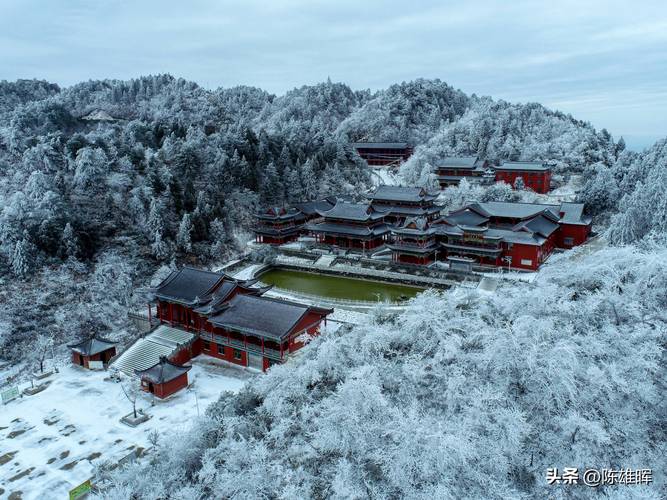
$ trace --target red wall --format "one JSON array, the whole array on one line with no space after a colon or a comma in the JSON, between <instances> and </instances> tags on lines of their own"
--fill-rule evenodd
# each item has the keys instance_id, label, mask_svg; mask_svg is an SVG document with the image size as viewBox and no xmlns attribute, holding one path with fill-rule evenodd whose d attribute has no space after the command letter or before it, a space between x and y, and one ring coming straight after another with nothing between
<instances>
[{"instance_id":1,"label":"red wall","mask_svg":"<svg viewBox=\"0 0 667 500\"><path fill-rule=\"evenodd\" d=\"M315 312L310 312L303 317L295 326L290 333L290 337L288 343L288 351L291 353L303 347L304 343L300 341L294 339L300 335L296 334L309 325L314 325L307 329L307 332L312 335L318 335L319 333L320 323L322 319L321 315Z\"/></svg>"},{"instance_id":2,"label":"red wall","mask_svg":"<svg viewBox=\"0 0 667 500\"><path fill-rule=\"evenodd\" d=\"M81 366L81 360L83 360L83 365L85 368L89 368L88 361L102 361L107 364L111 358L116 355L116 348L112 346L112 348L97 354L90 356L83 356L76 352L72 351L72 360L73 364Z\"/></svg>"},{"instance_id":3,"label":"red wall","mask_svg":"<svg viewBox=\"0 0 667 500\"><path fill-rule=\"evenodd\" d=\"M540 247L535 245L528 245L513 243L512 248L504 251L502 255L507 255L512 257L511 268L535 270L540 266L538 251ZM521 259L527 259L532 261L530 265L521 263Z\"/></svg>"},{"instance_id":4,"label":"red wall","mask_svg":"<svg viewBox=\"0 0 667 500\"><path fill-rule=\"evenodd\" d=\"M508 183L513 187L517 178L522 177L525 185L525 186L538 193L546 193L550 190L551 174L549 170L543 172L521 171L504 171L496 170L496 182L502 181Z\"/></svg>"},{"instance_id":5,"label":"red wall","mask_svg":"<svg viewBox=\"0 0 667 500\"><path fill-rule=\"evenodd\" d=\"M590 234L591 230L591 225L561 224L560 234L558 240L558 246L562 248L570 248L584 243ZM572 237L574 241L572 245L566 245L564 241L566 237Z\"/></svg>"},{"instance_id":6,"label":"red wall","mask_svg":"<svg viewBox=\"0 0 667 500\"><path fill-rule=\"evenodd\" d=\"M235 359L234 356L233 347L229 346L221 346L221 348L224 347L223 353L218 351L218 346L213 340L209 343L211 347L209 351L204 350L202 344L202 353L239 365L243 366L247 366L247 353L242 349L238 349L241 353L241 359ZM224 332L216 328L215 330L217 334L225 336Z\"/></svg>"},{"instance_id":7,"label":"red wall","mask_svg":"<svg viewBox=\"0 0 667 500\"><path fill-rule=\"evenodd\" d=\"M188 386L187 372L166 383L162 384L153 384L153 395L162 399L167 397ZM149 392L149 382L146 380L142 380L141 385L142 390Z\"/></svg>"}]
</instances>

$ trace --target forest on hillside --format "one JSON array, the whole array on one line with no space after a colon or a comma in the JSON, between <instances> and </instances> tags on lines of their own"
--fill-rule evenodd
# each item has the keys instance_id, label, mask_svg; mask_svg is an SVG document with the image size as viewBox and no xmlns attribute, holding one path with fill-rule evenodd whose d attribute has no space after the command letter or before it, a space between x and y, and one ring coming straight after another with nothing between
<instances>
[{"instance_id":1,"label":"forest on hillside","mask_svg":"<svg viewBox=\"0 0 667 500\"><path fill-rule=\"evenodd\" d=\"M667 139L640 153L625 150L623 140L563 113L533 103L517 104L466 94L438 80L414 80L374 92L352 90L346 84L329 82L298 88L279 96L251 87L210 90L166 74L125 81L88 81L64 89L44 81L0 82L0 358L20 366L44 337L58 345L92 331L118 339L127 334L127 311L142 301L134 292L184 262L207 267L243 252L253 214L261 208L336 194L357 197L371 186L368 168L349 146L350 141L410 141L416 154L400 168L404 183L434 186L430 168L444 155L471 154L501 159L545 159L559 175L580 174L584 181L580 196L610 247L578 259L553 259L538 284L507 284L492 298L458 291L423 294L400 316L378 308L368 323L317 339L298 365L278 367L234 397L223 395L193 432L163 437L155 460L115 475L111 498L205 498L223 490L238 498L466 498L535 498L563 492L543 489L542 475L546 467L608 464L633 467L664 466L664 344L667 273L664 248L667 240ZM446 194L452 205L472 195L485 200L514 198L518 194L499 184L479 192L465 185ZM629 498L627 490L609 491L607 498ZM586 498L587 490L570 490L571 498ZM632 493L648 499L652 492L636 489Z\"/></svg>"},{"instance_id":2,"label":"forest on hillside","mask_svg":"<svg viewBox=\"0 0 667 500\"><path fill-rule=\"evenodd\" d=\"M430 168L442 155L470 153L505 159L550 159L558 172L582 172L587 181L582 197L594 214L613 212L619 203L653 204L644 187L649 175L658 175L649 167L664 158L664 143L644 155L625 151L622 139L616 141L605 131L537 104L514 104L463 93L436 79L400 83L380 91L354 91L342 83L327 82L298 88L279 97L253 87L206 90L194 83L164 74L125 81L88 81L66 88L42 81L0 82L0 284L0 351L5 359L20 356L32 331L46 331L59 343L91 329L120 336L126 327L123 311L134 304L133 288L148 281L158 269L186 262L199 265L221 262L243 250L253 213L262 208L335 194L358 196L371 186L368 168L349 146L349 141L405 140L416 145L416 155L401 169L405 183L431 186ZM645 214L624 225L618 238L626 242L649 231ZM494 185L484 198L514 196Z\"/></svg>"}]
</instances>

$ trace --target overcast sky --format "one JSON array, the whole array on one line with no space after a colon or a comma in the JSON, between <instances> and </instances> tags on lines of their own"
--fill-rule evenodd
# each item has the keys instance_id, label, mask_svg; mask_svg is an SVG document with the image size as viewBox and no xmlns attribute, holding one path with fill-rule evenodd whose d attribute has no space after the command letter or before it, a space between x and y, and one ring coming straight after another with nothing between
<instances>
[{"instance_id":1,"label":"overcast sky","mask_svg":"<svg viewBox=\"0 0 667 500\"><path fill-rule=\"evenodd\" d=\"M0 0L0 79L35 78L46 79L65 86L88 79L131 77L166 72L195 81L206 87L253 85L278 94L295 87L325 80L342 81L356 89L379 88L420 77L439 78L464 91L519 102L536 101L607 129L615 136L625 135L628 144L638 149L667 134L667 0L527 1L510 0L440 1L391 1L241 0L235 3L223 0L66 0L60 1Z\"/></svg>"}]
</instances>

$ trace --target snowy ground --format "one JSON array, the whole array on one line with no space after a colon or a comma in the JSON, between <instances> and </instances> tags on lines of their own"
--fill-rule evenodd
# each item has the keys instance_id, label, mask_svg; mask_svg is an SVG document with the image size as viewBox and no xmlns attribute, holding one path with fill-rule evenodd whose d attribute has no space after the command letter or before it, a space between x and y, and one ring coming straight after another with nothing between
<instances>
[{"instance_id":1,"label":"snowy ground","mask_svg":"<svg viewBox=\"0 0 667 500\"><path fill-rule=\"evenodd\" d=\"M148 434L156 428L162 434L165 430L186 426L224 391L237 392L253 374L241 368L232 367L219 360L203 355L191 361L193 368L188 374L191 387L151 406L151 395L143 393L137 405L153 417L134 429L121 423L119 418L131 412L131 405L124 395L120 383L104 380L109 372L94 372L70 365L63 366L58 373L49 377L50 384L43 392L12 401L0 408L0 499L52 499L66 498L70 489L90 478L95 464L102 461L116 462L136 449L149 447Z\"/></svg>"}]
</instances>

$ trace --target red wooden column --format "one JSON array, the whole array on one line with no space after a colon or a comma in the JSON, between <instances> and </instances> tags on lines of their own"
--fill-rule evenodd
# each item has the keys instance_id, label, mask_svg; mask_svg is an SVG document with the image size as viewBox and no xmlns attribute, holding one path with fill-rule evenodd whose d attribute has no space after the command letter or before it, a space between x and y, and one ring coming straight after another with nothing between
<instances>
[{"instance_id":1,"label":"red wooden column","mask_svg":"<svg viewBox=\"0 0 667 500\"><path fill-rule=\"evenodd\" d=\"M148 313L149 325L153 324L152 323L151 309L151 305L152 304L148 303Z\"/></svg>"},{"instance_id":2,"label":"red wooden column","mask_svg":"<svg viewBox=\"0 0 667 500\"><path fill-rule=\"evenodd\" d=\"M169 321L171 325L172 327L173 325L173 304L171 303L169 303Z\"/></svg>"}]
</instances>

